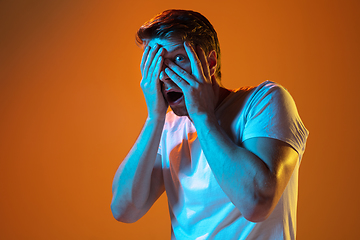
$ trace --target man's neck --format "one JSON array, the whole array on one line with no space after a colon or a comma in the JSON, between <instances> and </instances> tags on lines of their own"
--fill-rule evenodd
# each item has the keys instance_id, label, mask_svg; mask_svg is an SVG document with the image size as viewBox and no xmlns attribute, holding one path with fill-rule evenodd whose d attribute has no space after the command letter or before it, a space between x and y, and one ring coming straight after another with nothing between
<instances>
[{"instance_id":1,"label":"man's neck","mask_svg":"<svg viewBox=\"0 0 360 240\"><path fill-rule=\"evenodd\" d=\"M219 87L219 92L218 103L217 101L216 107L218 107L223 101L231 92L231 90L221 87Z\"/></svg>"}]
</instances>

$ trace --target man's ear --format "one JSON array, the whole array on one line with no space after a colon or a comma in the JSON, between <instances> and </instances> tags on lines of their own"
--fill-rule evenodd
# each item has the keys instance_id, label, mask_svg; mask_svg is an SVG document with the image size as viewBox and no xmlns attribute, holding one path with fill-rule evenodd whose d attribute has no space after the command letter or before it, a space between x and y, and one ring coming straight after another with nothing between
<instances>
[{"instance_id":1,"label":"man's ear","mask_svg":"<svg viewBox=\"0 0 360 240\"><path fill-rule=\"evenodd\" d=\"M208 55L207 59L210 73L211 78L215 73L217 66L217 58L216 51L214 50L212 50Z\"/></svg>"}]
</instances>

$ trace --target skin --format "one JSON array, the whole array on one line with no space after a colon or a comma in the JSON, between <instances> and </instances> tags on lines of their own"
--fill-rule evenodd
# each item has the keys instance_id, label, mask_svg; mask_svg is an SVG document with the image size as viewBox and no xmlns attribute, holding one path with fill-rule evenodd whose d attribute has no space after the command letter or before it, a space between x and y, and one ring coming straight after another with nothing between
<instances>
[{"instance_id":1,"label":"skin","mask_svg":"<svg viewBox=\"0 0 360 240\"><path fill-rule=\"evenodd\" d=\"M160 158L157 152L168 106L165 90L171 88L182 92L184 96L181 102L171 107L175 114L189 117L195 126L200 143L209 165L218 183L224 192L248 221L258 222L265 220L269 216L279 200L291 176L298 159L298 153L287 144L278 140L269 138L252 138L243 142L242 146L235 145L218 124L214 109L228 94L230 90L220 87L216 82L215 74L216 64L216 53L212 50L208 55L199 47L195 47L186 42L165 40L156 38L149 41L145 49L140 67L143 75L141 85L148 108L148 116L142 131L133 147L118 169L113 182L113 198L111 207L115 218L123 222L133 222L141 218L164 191L164 186Z\"/></svg>"}]
</instances>

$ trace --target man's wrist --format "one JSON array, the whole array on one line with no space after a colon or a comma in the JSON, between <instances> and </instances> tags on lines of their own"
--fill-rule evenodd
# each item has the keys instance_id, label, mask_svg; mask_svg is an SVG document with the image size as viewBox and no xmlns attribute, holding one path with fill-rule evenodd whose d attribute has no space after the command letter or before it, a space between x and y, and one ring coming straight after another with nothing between
<instances>
[{"instance_id":1,"label":"man's wrist","mask_svg":"<svg viewBox=\"0 0 360 240\"><path fill-rule=\"evenodd\" d=\"M148 114L146 121L150 123L160 123L164 124L166 116L166 114Z\"/></svg>"}]
</instances>

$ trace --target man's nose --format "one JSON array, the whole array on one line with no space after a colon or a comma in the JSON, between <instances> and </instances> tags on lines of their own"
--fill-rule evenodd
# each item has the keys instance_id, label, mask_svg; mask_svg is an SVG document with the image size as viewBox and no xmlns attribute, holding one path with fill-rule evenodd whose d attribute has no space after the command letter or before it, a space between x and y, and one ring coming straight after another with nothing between
<instances>
[{"instance_id":1,"label":"man's nose","mask_svg":"<svg viewBox=\"0 0 360 240\"><path fill-rule=\"evenodd\" d=\"M160 81L164 82L167 81L171 81L171 80L165 72L165 67L163 67L160 73L160 76L159 77Z\"/></svg>"}]
</instances>

